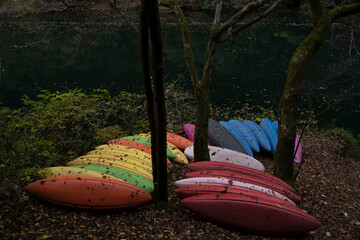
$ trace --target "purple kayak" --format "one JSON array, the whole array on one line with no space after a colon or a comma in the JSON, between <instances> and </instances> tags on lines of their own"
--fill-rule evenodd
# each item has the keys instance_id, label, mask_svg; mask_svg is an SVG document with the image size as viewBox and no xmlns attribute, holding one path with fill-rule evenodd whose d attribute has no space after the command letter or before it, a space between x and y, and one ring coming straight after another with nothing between
<instances>
[{"instance_id":1,"label":"purple kayak","mask_svg":"<svg viewBox=\"0 0 360 240\"><path fill-rule=\"evenodd\" d=\"M193 124L184 124L183 127L185 133L187 137L190 141L194 141L195 127L195 125ZM208 143L209 147L210 146L212 145Z\"/></svg>"},{"instance_id":2,"label":"purple kayak","mask_svg":"<svg viewBox=\"0 0 360 240\"><path fill-rule=\"evenodd\" d=\"M301 163L302 159L302 148L299 136L297 134L296 137L294 149L294 153L295 153L298 143L299 145L299 146L294 158L294 162L299 163Z\"/></svg>"}]
</instances>

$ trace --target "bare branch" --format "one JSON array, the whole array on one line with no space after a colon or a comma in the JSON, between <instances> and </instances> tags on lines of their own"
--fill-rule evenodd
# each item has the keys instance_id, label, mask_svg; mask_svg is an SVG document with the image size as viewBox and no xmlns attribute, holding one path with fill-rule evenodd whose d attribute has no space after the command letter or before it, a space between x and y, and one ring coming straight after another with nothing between
<instances>
[{"instance_id":1,"label":"bare branch","mask_svg":"<svg viewBox=\"0 0 360 240\"><path fill-rule=\"evenodd\" d=\"M239 33L245 29L251 26L257 22L261 20L270 14L277 6L282 0L278 0L274 2L271 7L270 7L265 11L259 15L247 22L234 29L233 31L229 30L225 36L220 40L220 45Z\"/></svg>"},{"instance_id":2,"label":"bare branch","mask_svg":"<svg viewBox=\"0 0 360 240\"><path fill-rule=\"evenodd\" d=\"M220 18L223 2L223 0L217 0L216 3L216 9L214 19L213 26L218 26L218 25L220 22Z\"/></svg>"},{"instance_id":3,"label":"bare branch","mask_svg":"<svg viewBox=\"0 0 360 240\"><path fill-rule=\"evenodd\" d=\"M130 25L133 28L137 30L138 30L135 24L132 23L128 21L128 20L117 7L117 3L116 0L113 0L113 4L112 4L114 9L118 15L119 15L125 20L126 24Z\"/></svg>"},{"instance_id":4,"label":"bare branch","mask_svg":"<svg viewBox=\"0 0 360 240\"><path fill-rule=\"evenodd\" d=\"M96 9L92 9L83 5L75 4L76 5L71 5L67 4L65 0L60 0L65 6L66 8L71 9L77 9L75 8L83 9L91 11L97 12L105 16L110 16L110 15L106 13Z\"/></svg>"},{"instance_id":5,"label":"bare branch","mask_svg":"<svg viewBox=\"0 0 360 240\"><path fill-rule=\"evenodd\" d=\"M197 70L191 47L191 38L190 36L188 22L179 4L178 0L174 1L174 11L178 17L182 33L184 49L185 57L186 61L192 81L195 87L200 81L200 78Z\"/></svg>"},{"instance_id":6,"label":"bare branch","mask_svg":"<svg viewBox=\"0 0 360 240\"><path fill-rule=\"evenodd\" d=\"M220 25L216 32L216 34L219 38L226 30L230 28L236 24L243 18L253 11L259 8L269 1L270 0L259 0L248 3L246 6L245 6L237 13L224 23Z\"/></svg>"}]
</instances>

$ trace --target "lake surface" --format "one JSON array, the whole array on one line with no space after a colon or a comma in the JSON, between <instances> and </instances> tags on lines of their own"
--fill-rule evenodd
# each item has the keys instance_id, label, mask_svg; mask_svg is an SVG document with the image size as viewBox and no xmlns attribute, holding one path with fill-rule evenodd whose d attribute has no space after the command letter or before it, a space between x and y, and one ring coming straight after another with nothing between
<instances>
[{"instance_id":1,"label":"lake surface","mask_svg":"<svg viewBox=\"0 0 360 240\"><path fill-rule=\"evenodd\" d=\"M86 17L70 17L59 15L51 15L40 18L26 17L19 19L0 18L0 39L2 72L0 86L0 99L4 106L20 107L23 94L34 96L42 89L48 89L52 91L64 91L75 88L90 90L100 88L109 89L111 94L115 95L121 91L142 92L138 37L137 30L127 24L121 24L119 20L99 18L93 19ZM214 105L240 109L246 104L276 110L285 84L288 63L293 52L311 30L310 19L304 15L288 13L276 13L263 22L252 27L223 45L217 53L212 73L211 92L211 100ZM349 53L351 36L354 36L354 43L360 50L360 25L357 19L353 25L350 18L342 22L335 24L327 40L311 63L307 74L303 100L300 107L301 111L308 112L310 102L315 115L327 108L331 109L318 116L320 127L332 125L353 130L356 134L360 133L360 128L357 123L360 119L360 97L352 94L360 92L360 59L354 48ZM192 86L184 59L181 34L175 18L167 17L163 19L163 33L166 82L178 84L191 91ZM201 69L208 37L212 13L191 16L191 29L192 43L197 65Z\"/></svg>"}]
</instances>

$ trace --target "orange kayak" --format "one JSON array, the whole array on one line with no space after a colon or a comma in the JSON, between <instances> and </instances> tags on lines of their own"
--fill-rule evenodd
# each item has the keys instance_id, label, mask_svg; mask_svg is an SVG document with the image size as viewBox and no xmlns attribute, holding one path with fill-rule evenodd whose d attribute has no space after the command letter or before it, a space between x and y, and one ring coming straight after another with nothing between
<instances>
[{"instance_id":1,"label":"orange kayak","mask_svg":"<svg viewBox=\"0 0 360 240\"><path fill-rule=\"evenodd\" d=\"M120 145L129 147L140 150L151 155L151 147L148 146L144 144L134 141L133 141L126 139L113 139L108 141L108 144ZM172 168L172 164L168 158L167 160L167 168L170 169Z\"/></svg>"},{"instance_id":2,"label":"orange kayak","mask_svg":"<svg viewBox=\"0 0 360 240\"><path fill-rule=\"evenodd\" d=\"M167 141L171 143L177 147L178 148L182 150L190 146L193 146L193 142L188 139L178 135L171 133L167 132ZM149 131L148 134L151 134Z\"/></svg>"},{"instance_id":3,"label":"orange kayak","mask_svg":"<svg viewBox=\"0 0 360 240\"><path fill-rule=\"evenodd\" d=\"M117 180L91 177L85 177L68 176L64 177L55 177L43 179L32 183L26 186L25 190L35 197L48 202L63 206L84 209L118 210L131 209L142 205L148 202L152 199L151 195L142 189L136 186L126 182Z\"/></svg>"}]
</instances>

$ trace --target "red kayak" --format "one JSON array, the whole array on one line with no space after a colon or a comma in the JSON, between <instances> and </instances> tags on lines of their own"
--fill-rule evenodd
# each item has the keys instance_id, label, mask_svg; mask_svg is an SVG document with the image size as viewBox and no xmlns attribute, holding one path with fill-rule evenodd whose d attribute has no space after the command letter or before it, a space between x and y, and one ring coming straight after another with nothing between
<instances>
[{"instance_id":1,"label":"red kayak","mask_svg":"<svg viewBox=\"0 0 360 240\"><path fill-rule=\"evenodd\" d=\"M84 209L120 210L131 209L143 205L151 200L152 198L146 191L132 184L122 181L117 180L91 177L71 177L55 177L43 179L32 183L26 186L25 190L35 197L48 202L63 206Z\"/></svg>"},{"instance_id":2,"label":"red kayak","mask_svg":"<svg viewBox=\"0 0 360 240\"><path fill-rule=\"evenodd\" d=\"M201 171L197 171L188 173L186 175L187 178L202 177L220 177L252 184L264 187L272 190L279 193L293 201L294 203L298 203L301 201L299 197L293 192L286 189L282 186L274 182L259 178L252 176L227 171L209 170L205 170Z\"/></svg>"},{"instance_id":3,"label":"red kayak","mask_svg":"<svg viewBox=\"0 0 360 240\"><path fill-rule=\"evenodd\" d=\"M193 146L193 142L188 139L178 135L171 133L167 132L167 141L171 143L175 146L181 150L183 150L188 147L191 146ZM146 133L149 134L151 134L151 132Z\"/></svg>"},{"instance_id":4,"label":"red kayak","mask_svg":"<svg viewBox=\"0 0 360 240\"><path fill-rule=\"evenodd\" d=\"M274 196L264 193L252 190L235 187L227 185L190 185L192 186L181 187L175 190L175 192L180 198L184 198L197 195L218 193L216 194L224 193L235 194L253 196L260 197L274 201L276 201L283 202L284 200Z\"/></svg>"},{"instance_id":5,"label":"red kayak","mask_svg":"<svg viewBox=\"0 0 360 240\"><path fill-rule=\"evenodd\" d=\"M206 194L198 195L182 199L181 201L184 206L199 215L211 221L237 230L253 232L262 234L281 235L287 235L302 234L319 228L321 225L316 219L304 211L289 203L280 199L274 200L255 195L251 196L243 194L214 193L212 194Z\"/></svg>"},{"instance_id":6,"label":"red kayak","mask_svg":"<svg viewBox=\"0 0 360 240\"><path fill-rule=\"evenodd\" d=\"M275 182L280 185L289 190L290 191L295 192L295 191L292 187L282 180L272 175L272 174L257 170L258 169L251 168L244 166L229 163L212 161L203 161L199 162L195 162L188 165L188 168L192 171L213 170L226 171L252 176L263 179L269 181Z\"/></svg>"},{"instance_id":7,"label":"red kayak","mask_svg":"<svg viewBox=\"0 0 360 240\"><path fill-rule=\"evenodd\" d=\"M129 147L140 150L151 155L151 147L148 146L144 144L138 142L125 139L114 139L108 141L108 144L120 145L124 146ZM172 168L172 164L168 158L167 160L167 168L170 169Z\"/></svg>"}]
</instances>

